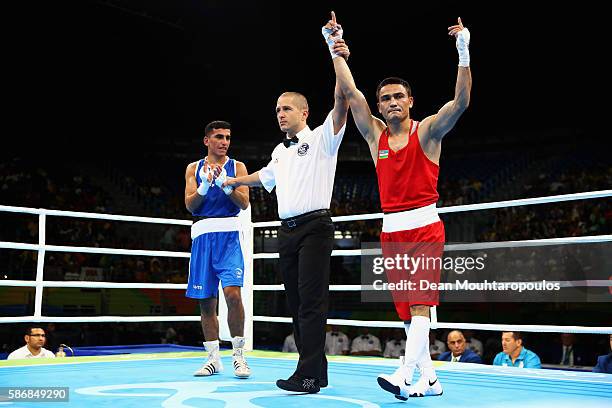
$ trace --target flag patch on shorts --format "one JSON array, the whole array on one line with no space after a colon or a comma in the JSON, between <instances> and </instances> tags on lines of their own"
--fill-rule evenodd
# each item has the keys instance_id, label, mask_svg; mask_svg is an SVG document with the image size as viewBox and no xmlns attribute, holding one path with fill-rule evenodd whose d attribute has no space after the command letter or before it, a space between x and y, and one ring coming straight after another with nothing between
<instances>
[{"instance_id":1,"label":"flag patch on shorts","mask_svg":"<svg viewBox=\"0 0 612 408\"><path fill-rule=\"evenodd\" d=\"M384 159L388 158L389 152L389 150L379 150L379 159Z\"/></svg>"}]
</instances>

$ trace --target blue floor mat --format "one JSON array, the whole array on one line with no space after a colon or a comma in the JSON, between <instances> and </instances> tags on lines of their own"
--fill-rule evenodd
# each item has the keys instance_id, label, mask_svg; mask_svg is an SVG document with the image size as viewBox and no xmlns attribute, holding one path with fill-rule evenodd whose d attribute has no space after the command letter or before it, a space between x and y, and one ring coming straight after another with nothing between
<instances>
[{"instance_id":1,"label":"blue floor mat","mask_svg":"<svg viewBox=\"0 0 612 408\"><path fill-rule=\"evenodd\" d=\"M285 392L275 387L276 378L286 378L292 374L296 364L296 360L253 357L247 358L254 374L250 379L242 380L233 377L231 357L223 357L225 372L211 377L193 377L192 373L200 367L204 359L190 357L127 361L106 361L26 366L0 366L0 387L51 386L69 386L69 403L47 402L42 407L158 407L177 408L200 407L212 408L223 407L262 407L283 408L316 406L317 408L382 407L460 407L533 408L537 407L574 408L593 408L612 407L612 375L577 372L520 369L455 363L437 367L438 376L444 388L444 395L437 397L411 398L404 403L378 387L376 377L380 372L391 373L395 368L390 361L376 361L363 363L348 362L329 362L330 386L313 395L298 395ZM0 402L0 407L41 407L39 402Z\"/></svg>"}]
</instances>

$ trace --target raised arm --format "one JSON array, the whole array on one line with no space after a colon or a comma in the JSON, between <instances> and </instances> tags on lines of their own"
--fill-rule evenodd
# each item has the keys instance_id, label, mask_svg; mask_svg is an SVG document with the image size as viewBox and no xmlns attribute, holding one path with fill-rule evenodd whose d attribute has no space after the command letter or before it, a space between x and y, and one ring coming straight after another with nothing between
<instances>
[{"instance_id":1,"label":"raised arm","mask_svg":"<svg viewBox=\"0 0 612 408\"><path fill-rule=\"evenodd\" d=\"M349 106L348 101L343 92L337 80L336 81L334 95L334 107L332 113L334 130L334 134L338 134L339 132L346 123ZM323 34L326 40L333 44L330 36L335 35L341 35L336 28L331 30L323 28ZM348 59L348 53L338 58L339 55L332 53L332 59L340 59L344 58ZM335 22L335 16L332 11L332 17Z\"/></svg>"},{"instance_id":2,"label":"raised arm","mask_svg":"<svg viewBox=\"0 0 612 408\"><path fill-rule=\"evenodd\" d=\"M357 89L355 82L346 60L347 60L350 53L345 41L341 37L342 33L342 29L336 20L335 13L332 11L332 18L323 28L323 34L330 49L332 55L335 73L336 73L337 87L348 101L351 110L356 124L360 132L371 148L377 149L378 138L384 127L384 123L372 115L367 102L362 92Z\"/></svg>"},{"instance_id":3,"label":"raised arm","mask_svg":"<svg viewBox=\"0 0 612 408\"><path fill-rule=\"evenodd\" d=\"M469 65L469 48L470 33L463 25L459 17L457 25L449 27L449 35L456 37L456 44L459 54L459 62L454 99L448 102L435 114L424 119L421 124L421 133L424 144L439 144L442 139L454 126L459 118L469 105L472 82L471 73ZM435 148L435 146L430 146L430 148Z\"/></svg>"},{"instance_id":4,"label":"raised arm","mask_svg":"<svg viewBox=\"0 0 612 408\"><path fill-rule=\"evenodd\" d=\"M344 95L337 81L334 92L334 107L332 113L333 122L334 130L334 134L338 134L342 128L346 123L349 106L348 101Z\"/></svg>"}]
</instances>

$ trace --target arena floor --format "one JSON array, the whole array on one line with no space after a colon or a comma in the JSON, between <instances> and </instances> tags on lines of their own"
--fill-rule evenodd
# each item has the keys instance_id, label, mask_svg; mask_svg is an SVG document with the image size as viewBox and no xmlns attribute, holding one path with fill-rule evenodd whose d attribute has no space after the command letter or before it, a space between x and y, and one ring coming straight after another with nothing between
<instances>
[{"instance_id":1,"label":"arena floor","mask_svg":"<svg viewBox=\"0 0 612 408\"><path fill-rule=\"evenodd\" d=\"M78 407L165 407L170 408L205 407L209 408L226 407L309 407L315 405L319 408L334 407L399 407L403 406L424 407L519 407L591 408L612 406L612 375L552 370L533 370L465 364L436 363L439 377L444 387L444 395L437 397L413 398L403 403L378 387L376 380L377 373L394 371L395 361L376 358L332 357L329 364L330 386L313 395L298 395L285 392L275 386L276 379L289 377L295 366L295 355L257 351L249 354L248 360L253 372L251 379L241 380L234 377L231 370L231 356L224 351L223 361L226 370L221 374L206 378L196 378L191 375L203 362L202 353L192 352L67 358L43 361L39 360L0 361L0 387L51 386L69 386L69 402L45 403L45 407L63 406ZM0 406L25 407L41 407L39 402L0 402Z\"/></svg>"}]
</instances>

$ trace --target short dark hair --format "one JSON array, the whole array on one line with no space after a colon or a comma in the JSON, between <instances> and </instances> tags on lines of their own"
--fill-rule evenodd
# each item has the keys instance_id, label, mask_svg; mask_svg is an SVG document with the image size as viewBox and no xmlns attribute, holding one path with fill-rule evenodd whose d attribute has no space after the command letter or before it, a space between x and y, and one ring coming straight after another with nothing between
<instances>
[{"instance_id":1,"label":"short dark hair","mask_svg":"<svg viewBox=\"0 0 612 408\"><path fill-rule=\"evenodd\" d=\"M513 331L505 331L501 333L512 333L512 335L515 341L522 340L522 334L521 332Z\"/></svg>"},{"instance_id":2,"label":"short dark hair","mask_svg":"<svg viewBox=\"0 0 612 408\"><path fill-rule=\"evenodd\" d=\"M215 129L226 129L231 130L231 125L229 122L225 121L213 121L209 123L208 123L205 128L204 135L206 136L212 131Z\"/></svg>"},{"instance_id":3,"label":"short dark hair","mask_svg":"<svg viewBox=\"0 0 612 408\"><path fill-rule=\"evenodd\" d=\"M412 96L412 91L410 86L408 82L405 80L401 78L397 77L389 77L382 80L377 87L376 91L376 95L377 101L379 100L380 92L381 88L387 85L394 84L399 84L403 86L406 90L408 94L408 96Z\"/></svg>"},{"instance_id":4,"label":"short dark hair","mask_svg":"<svg viewBox=\"0 0 612 408\"><path fill-rule=\"evenodd\" d=\"M28 336L32 334L32 330L35 329L40 329L44 331L44 330L41 326L33 325L31 326L29 326L26 328L25 335L29 335Z\"/></svg>"}]
</instances>

